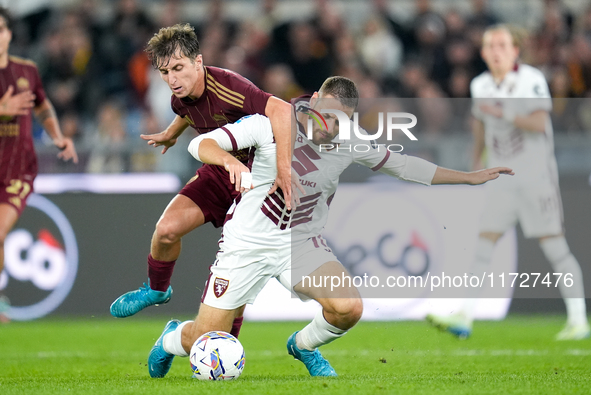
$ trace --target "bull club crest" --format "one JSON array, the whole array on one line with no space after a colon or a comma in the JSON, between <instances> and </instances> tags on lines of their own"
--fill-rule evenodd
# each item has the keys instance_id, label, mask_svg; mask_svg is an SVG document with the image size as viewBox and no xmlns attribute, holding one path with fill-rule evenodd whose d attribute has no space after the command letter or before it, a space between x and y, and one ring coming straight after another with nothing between
<instances>
[{"instance_id":1,"label":"bull club crest","mask_svg":"<svg viewBox=\"0 0 591 395\"><path fill-rule=\"evenodd\" d=\"M214 293L217 298L219 298L225 293L227 289L229 284L229 280L224 279L216 277L214 283Z\"/></svg>"}]
</instances>

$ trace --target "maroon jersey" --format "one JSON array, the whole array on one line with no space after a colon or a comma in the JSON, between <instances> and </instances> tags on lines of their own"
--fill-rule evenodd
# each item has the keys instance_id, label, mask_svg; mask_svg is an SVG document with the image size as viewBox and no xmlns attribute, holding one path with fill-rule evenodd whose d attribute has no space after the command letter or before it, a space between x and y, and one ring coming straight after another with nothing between
<instances>
[{"instance_id":1,"label":"maroon jersey","mask_svg":"<svg viewBox=\"0 0 591 395\"><path fill-rule=\"evenodd\" d=\"M257 114L265 115L265 109L268 99L272 95L261 90L247 79L229 70L210 66L204 66L205 78L205 90L201 97L194 100L186 98L180 99L173 95L171 103L172 109L178 116L182 117L200 134L206 133L225 125L236 121L246 115ZM247 159L244 152L233 153L238 159L243 161Z\"/></svg>"},{"instance_id":2,"label":"maroon jersey","mask_svg":"<svg viewBox=\"0 0 591 395\"><path fill-rule=\"evenodd\" d=\"M261 90L245 78L229 70L205 66L205 91L197 100L182 99L172 96L172 109L179 116L185 118L192 127L200 134L209 132L232 122L236 121L244 116L258 113L264 115L266 105L271 95ZM212 222L214 226L219 227L223 225L226 213L238 194L229 180L228 172L222 167L213 165L203 165L196 174L179 193L188 197L202 210L206 222ZM248 149L231 153L246 164L249 158Z\"/></svg>"},{"instance_id":3,"label":"maroon jersey","mask_svg":"<svg viewBox=\"0 0 591 395\"><path fill-rule=\"evenodd\" d=\"M0 184L7 184L12 180L20 180L31 184L37 173L37 163L32 134L32 111L28 115L14 116L0 116ZM6 91L10 85L14 88L14 93L30 90L35 96L35 106L40 105L46 97L36 65L32 61L16 57L10 56L7 67L0 70L0 98Z\"/></svg>"}]
</instances>

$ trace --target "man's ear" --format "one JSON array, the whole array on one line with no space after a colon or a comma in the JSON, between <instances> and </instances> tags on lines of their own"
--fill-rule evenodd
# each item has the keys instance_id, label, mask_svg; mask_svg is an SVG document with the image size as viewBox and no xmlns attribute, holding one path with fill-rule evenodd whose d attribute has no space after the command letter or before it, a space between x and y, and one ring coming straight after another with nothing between
<instances>
[{"instance_id":1,"label":"man's ear","mask_svg":"<svg viewBox=\"0 0 591 395\"><path fill-rule=\"evenodd\" d=\"M310 102L310 107L314 107L319 97L319 94L316 90L312 96L311 95Z\"/></svg>"}]
</instances>

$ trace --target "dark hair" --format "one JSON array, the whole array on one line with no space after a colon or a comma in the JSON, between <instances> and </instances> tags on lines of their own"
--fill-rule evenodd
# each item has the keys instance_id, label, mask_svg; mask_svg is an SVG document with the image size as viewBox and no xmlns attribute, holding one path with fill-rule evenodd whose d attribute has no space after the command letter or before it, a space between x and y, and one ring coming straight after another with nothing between
<instances>
[{"instance_id":1,"label":"dark hair","mask_svg":"<svg viewBox=\"0 0 591 395\"><path fill-rule=\"evenodd\" d=\"M198 39L193 27L187 23L162 28L150 39L145 50L154 68L159 68L166 65L163 63L168 61L178 50L183 55L187 57L192 61L201 53Z\"/></svg>"},{"instance_id":2,"label":"dark hair","mask_svg":"<svg viewBox=\"0 0 591 395\"><path fill-rule=\"evenodd\" d=\"M354 82L346 77L338 76L334 76L326 79L318 92L321 96L330 95L338 99L344 106L355 109L357 107L359 100L359 92Z\"/></svg>"},{"instance_id":3,"label":"dark hair","mask_svg":"<svg viewBox=\"0 0 591 395\"><path fill-rule=\"evenodd\" d=\"M8 30L12 30L13 24L13 20L11 15L8 9L4 7L0 7L0 16L3 17L6 23Z\"/></svg>"}]
</instances>

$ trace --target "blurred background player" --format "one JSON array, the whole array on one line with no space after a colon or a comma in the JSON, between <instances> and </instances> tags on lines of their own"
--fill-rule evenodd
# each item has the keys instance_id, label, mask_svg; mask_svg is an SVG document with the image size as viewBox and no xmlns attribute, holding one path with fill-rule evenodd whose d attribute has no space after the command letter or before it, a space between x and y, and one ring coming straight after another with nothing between
<instances>
[{"instance_id":1,"label":"blurred background player","mask_svg":"<svg viewBox=\"0 0 591 395\"><path fill-rule=\"evenodd\" d=\"M176 143L177 139L190 125L200 134L206 133L251 114L262 114L270 118L277 146L277 178L271 192L279 187L289 202L291 186L290 159L291 155L290 134L291 105L261 90L245 78L229 70L204 65L199 43L193 27L188 24L178 24L171 27L163 28L150 40L146 49L154 67L158 69L162 78L168 85L172 93L171 105L176 117L166 130L158 134L141 136L155 147L163 146L163 154ZM218 228L222 226L227 212L238 193L229 181L226 170L222 167L205 164L168 205L158 222L151 243L151 249L148 259L148 273L149 283L137 290L128 292L114 301L109 310L114 317L125 317L133 315L149 306L168 302L172 294L170 281L176 261L181 253L181 237L208 221ZM244 164L250 159L247 150L240 150L233 153ZM234 335L239 331L241 320L238 320Z\"/></svg>"},{"instance_id":2,"label":"blurred background player","mask_svg":"<svg viewBox=\"0 0 591 395\"><path fill-rule=\"evenodd\" d=\"M4 267L4 241L24 210L27 198L33 191L33 182L37 174L38 168L32 133L32 112L51 138L54 145L60 149L59 158L78 162L77 154L72 140L63 136L52 104L46 97L35 63L29 60L11 56L8 52L12 36L12 20L7 8L0 7L0 180L0 274ZM0 294L0 320L9 321L5 313L9 308L8 298Z\"/></svg>"},{"instance_id":3,"label":"blurred background player","mask_svg":"<svg viewBox=\"0 0 591 395\"><path fill-rule=\"evenodd\" d=\"M474 100L473 114L476 118L473 125L474 140L473 161L475 168L481 168L481 159L485 146L489 166L509 166L515 170L516 177L506 178L487 186L488 192L480 227L475 256L470 272L477 276L495 271L490 265L495 244L504 233L519 222L526 238L538 238L540 246L555 273L572 274L573 284L568 288L563 281L559 281L559 288L567 308L567 323L563 330L555 336L557 340L577 340L589 337L590 330L586 315L583 280L580 265L570 251L564 236L563 223L563 214L553 140L553 132L549 114L552 108L549 89L544 76L539 70L527 65L517 63L519 48L517 34L505 25L496 25L485 30L481 54L489 70L475 78L471 84L471 93ZM474 311L479 293L477 288L470 291L469 298L465 300L461 312L444 317L432 315L426 317L432 324L457 336L466 337L471 334Z\"/></svg>"}]
</instances>

